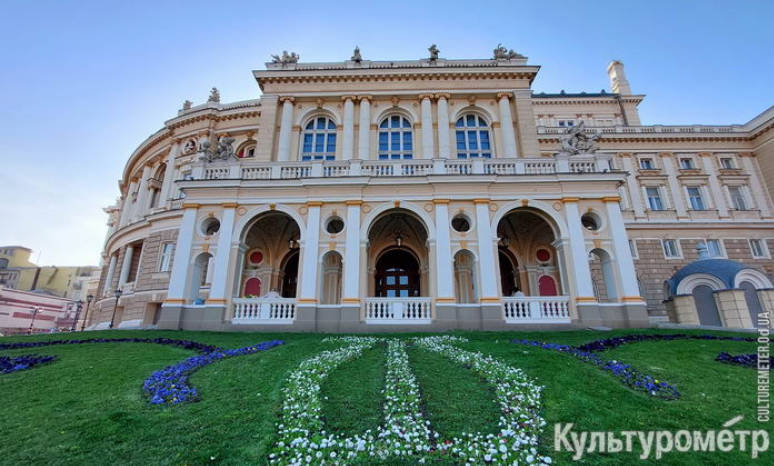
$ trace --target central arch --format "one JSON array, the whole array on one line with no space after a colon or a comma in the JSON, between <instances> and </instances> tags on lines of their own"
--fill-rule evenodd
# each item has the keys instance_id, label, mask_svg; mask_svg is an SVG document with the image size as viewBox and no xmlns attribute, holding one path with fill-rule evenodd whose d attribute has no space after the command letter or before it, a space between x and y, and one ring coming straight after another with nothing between
<instances>
[{"instance_id":1,"label":"central arch","mask_svg":"<svg viewBox=\"0 0 774 466\"><path fill-rule=\"evenodd\" d=\"M240 236L240 240L242 255L237 276L240 277L238 295L242 297L259 297L271 294L289 298L295 298L298 278L300 226L288 213L277 210L271 210L258 214L245 224Z\"/></svg>"},{"instance_id":2,"label":"central arch","mask_svg":"<svg viewBox=\"0 0 774 466\"><path fill-rule=\"evenodd\" d=\"M369 250L368 248L369 296L401 298L425 296L429 296L428 277L429 251L427 246L428 232L423 221L416 214L406 209L394 208L385 211L373 221L367 231Z\"/></svg>"}]
</instances>

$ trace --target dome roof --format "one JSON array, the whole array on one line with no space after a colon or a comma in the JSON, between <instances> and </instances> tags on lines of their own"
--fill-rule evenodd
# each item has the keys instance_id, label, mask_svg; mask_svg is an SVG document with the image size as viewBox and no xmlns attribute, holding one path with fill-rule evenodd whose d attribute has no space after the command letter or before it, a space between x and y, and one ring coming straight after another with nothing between
<instances>
[{"instance_id":1,"label":"dome roof","mask_svg":"<svg viewBox=\"0 0 774 466\"><path fill-rule=\"evenodd\" d=\"M728 289L734 288L734 280L737 274L743 270L752 268L740 262L727 259L700 259L689 264L683 267L674 273L670 279L666 282L669 288L670 296L676 295L678 286L681 281L687 277L694 274L706 274L711 275L721 280Z\"/></svg>"}]
</instances>

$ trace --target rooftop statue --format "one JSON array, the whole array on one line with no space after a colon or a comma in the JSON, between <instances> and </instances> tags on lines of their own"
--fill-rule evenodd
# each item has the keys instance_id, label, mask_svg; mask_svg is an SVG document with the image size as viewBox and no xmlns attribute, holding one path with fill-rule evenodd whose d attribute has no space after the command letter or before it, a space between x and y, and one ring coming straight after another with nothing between
<instances>
[{"instance_id":1,"label":"rooftop statue","mask_svg":"<svg viewBox=\"0 0 774 466\"><path fill-rule=\"evenodd\" d=\"M352 61L359 63L363 60L362 59L361 53L359 47L356 46L353 52L353 54L351 58L351 62Z\"/></svg>"},{"instance_id":2,"label":"rooftop statue","mask_svg":"<svg viewBox=\"0 0 774 466\"><path fill-rule=\"evenodd\" d=\"M236 157L233 145L235 138L231 137L222 137L218 139L216 146L212 146L209 141L202 142L200 152L202 155L200 159L208 162L212 162L218 160L228 160L234 157Z\"/></svg>"},{"instance_id":3,"label":"rooftop statue","mask_svg":"<svg viewBox=\"0 0 774 466\"><path fill-rule=\"evenodd\" d=\"M561 147L560 154L570 155L587 154L595 153L598 149L597 144L602 134L598 132L590 136L584 133L585 126L583 120L578 125L570 128L565 135L561 136Z\"/></svg>"},{"instance_id":4,"label":"rooftop statue","mask_svg":"<svg viewBox=\"0 0 774 466\"><path fill-rule=\"evenodd\" d=\"M218 89L215 87L213 87L210 92L210 94L208 98L208 102L220 103L220 95Z\"/></svg>"},{"instance_id":5,"label":"rooftop statue","mask_svg":"<svg viewBox=\"0 0 774 466\"><path fill-rule=\"evenodd\" d=\"M182 107L183 110L188 110L192 108L192 102L189 100L185 100Z\"/></svg>"},{"instance_id":6,"label":"rooftop statue","mask_svg":"<svg viewBox=\"0 0 774 466\"><path fill-rule=\"evenodd\" d=\"M289 53L284 49L281 56L277 55L271 55L272 59L272 63L284 65L294 63L298 63L300 56L293 52Z\"/></svg>"},{"instance_id":7,"label":"rooftop statue","mask_svg":"<svg viewBox=\"0 0 774 466\"><path fill-rule=\"evenodd\" d=\"M500 42L497 47L493 51L493 59L505 59L526 58L522 55L517 53L512 49L508 50Z\"/></svg>"},{"instance_id":8,"label":"rooftop statue","mask_svg":"<svg viewBox=\"0 0 774 466\"><path fill-rule=\"evenodd\" d=\"M437 44L433 44L427 49L430 53L429 61L436 61L439 57L439 52L440 52L436 45Z\"/></svg>"}]
</instances>

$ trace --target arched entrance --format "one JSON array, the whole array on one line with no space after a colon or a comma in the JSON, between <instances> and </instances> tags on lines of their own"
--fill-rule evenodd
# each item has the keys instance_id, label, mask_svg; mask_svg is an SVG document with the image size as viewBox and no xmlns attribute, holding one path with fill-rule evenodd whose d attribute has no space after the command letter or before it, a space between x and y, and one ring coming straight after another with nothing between
<instances>
[{"instance_id":1,"label":"arched entrance","mask_svg":"<svg viewBox=\"0 0 774 466\"><path fill-rule=\"evenodd\" d=\"M497 226L499 271L502 296L512 296L517 290L527 296L549 295L546 287L541 293L541 280L546 286L546 277L552 279L554 286L554 294L559 289L560 265L557 252L553 245L557 237L557 229L550 217L538 209L527 207L521 207L512 210L502 217Z\"/></svg>"},{"instance_id":2,"label":"arched entrance","mask_svg":"<svg viewBox=\"0 0 774 466\"><path fill-rule=\"evenodd\" d=\"M428 282L428 267L427 230L422 221L413 213L404 209L397 208L386 211L373 222L368 232L369 243L368 260L368 269L371 276L368 295L376 297L412 298L429 295Z\"/></svg>"},{"instance_id":3,"label":"arched entrance","mask_svg":"<svg viewBox=\"0 0 774 466\"><path fill-rule=\"evenodd\" d=\"M298 278L300 229L298 225L288 214L278 211L269 211L256 216L244 229L242 236L242 252L241 269L237 272L241 279L237 282L242 286L237 295L244 297L255 297L264 296L270 293L290 298L295 298Z\"/></svg>"}]
</instances>

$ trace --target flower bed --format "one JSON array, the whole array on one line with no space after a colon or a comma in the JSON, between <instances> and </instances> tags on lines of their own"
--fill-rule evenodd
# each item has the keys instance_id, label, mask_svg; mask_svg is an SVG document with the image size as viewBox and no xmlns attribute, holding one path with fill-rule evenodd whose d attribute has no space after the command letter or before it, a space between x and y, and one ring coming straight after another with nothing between
<instances>
[{"instance_id":1,"label":"flower bed","mask_svg":"<svg viewBox=\"0 0 774 466\"><path fill-rule=\"evenodd\" d=\"M29 369L35 366L49 362L55 359L57 356L49 355L24 355L22 356L14 357L0 356L0 373L4 374Z\"/></svg>"},{"instance_id":2,"label":"flower bed","mask_svg":"<svg viewBox=\"0 0 774 466\"><path fill-rule=\"evenodd\" d=\"M321 414L320 385L333 369L345 362L357 358L382 339L346 337L326 341L349 343L345 347L332 351L325 351L301 364L289 377L279 427L279 440L269 457L271 464L344 464L355 462L385 461L391 459L421 463L439 458L453 458L465 463L550 463L551 459L537 454L537 437L545 422L538 416L540 387L532 384L521 371L482 355L455 348L450 343L464 340L452 337L419 338L414 340L418 347L439 353L478 372L495 385L503 415L500 421L501 433L485 435L478 433L465 434L458 438L443 440L422 414L419 387L411 371L405 341L397 339L387 339L387 362L384 395L384 424L373 430L349 437L325 431Z\"/></svg>"},{"instance_id":3,"label":"flower bed","mask_svg":"<svg viewBox=\"0 0 774 466\"><path fill-rule=\"evenodd\" d=\"M164 338L96 338L95 339L61 340L38 341L32 342L21 342L0 344L0 351L5 350L32 348L59 345L66 345L96 343L148 343L177 346L182 348L204 353L212 352L218 350L218 347L204 344L188 340L183 340Z\"/></svg>"},{"instance_id":4,"label":"flower bed","mask_svg":"<svg viewBox=\"0 0 774 466\"><path fill-rule=\"evenodd\" d=\"M164 404L171 405L198 400L198 393L195 387L188 386L188 379L190 374L202 367L223 359L267 350L284 343L280 339L241 348L225 350L219 349L192 357L153 373L145 381L143 385L143 391L149 398L151 404L158 405Z\"/></svg>"},{"instance_id":5,"label":"flower bed","mask_svg":"<svg viewBox=\"0 0 774 466\"><path fill-rule=\"evenodd\" d=\"M744 337L730 337L711 335L668 334L664 335L656 334L634 334L623 336L597 340L581 345L577 346L577 349L588 352L597 352L612 349L624 344L648 341L668 341L682 339L709 340L740 341L753 342L756 338Z\"/></svg>"},{"instance_id":6,"label":"flower bed","mask_svg":"<svg viewBox=\"0 0 774 466\"><path fill-rule=\"evenodd\" d=\"M724 352L720 352L715 359L717 361L729 364L737 365L748 368L759 369L758 364L758 354L754 353L734 355ZM774 364L774 357L769 357L768 370L771 370L772 364Z\"/></svg>"},{"instance_id":7,"label":"flower bed","mask_svg":"<svg viewBox=\"0 0 774 466\"><path fill-rule=\"evenodd\" d=\"M592 364L599 368L612 374L626 386L649 395L667 400L680 398L680 392L673 386L641 372L629 365L615 360L605 360L591 352L567 345L555 344L523 339L521 340L513 340L513 343L543 348L569 354L584 362Z\"/></svg>"}]
</instances>

